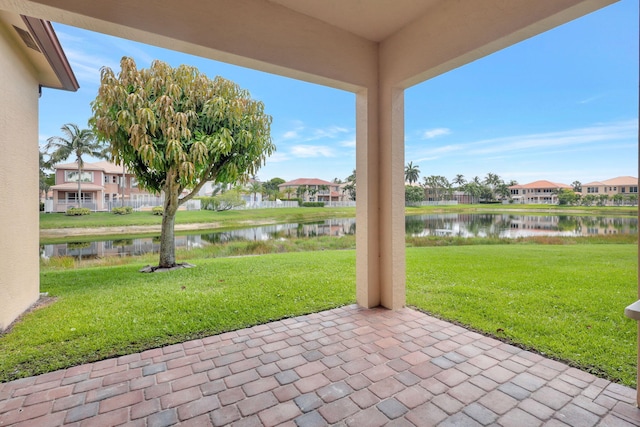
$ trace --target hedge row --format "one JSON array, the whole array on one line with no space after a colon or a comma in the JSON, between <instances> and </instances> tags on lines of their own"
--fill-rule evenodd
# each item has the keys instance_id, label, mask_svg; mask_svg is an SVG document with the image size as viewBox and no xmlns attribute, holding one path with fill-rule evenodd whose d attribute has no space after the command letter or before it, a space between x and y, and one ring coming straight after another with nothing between
<instances>
[{"instance_id":1,"label":"hedge row","mask_svg":"<svg viewBox=\"0 0 640 427\"><path fill-rule=\"evenodd\" d=\"M133 212L133 207L129 206L125 206L123 207L116 207L111 210L112 213L115 214L120 215L124 215L129 214Z\"/></svg>"},{"instance_id":2,"label":"hedge row","mask_svg":"<svg viewBox=\"0 0 640 427\"><path fill-rule=\"evenodd\" d=\"M88 215L92 212L89 208L80 208L72 207L67 209L66 214L66 215L71 216L75 216Z\"/></svg>"}]
</instances>

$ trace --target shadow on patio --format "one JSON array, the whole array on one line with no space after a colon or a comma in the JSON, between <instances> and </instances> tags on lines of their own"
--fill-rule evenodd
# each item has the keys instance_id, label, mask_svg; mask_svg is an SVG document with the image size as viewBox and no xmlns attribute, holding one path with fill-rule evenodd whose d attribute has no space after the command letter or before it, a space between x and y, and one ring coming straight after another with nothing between
<instances>
[{"instance_id":1,"label":"shadow on patio","mask_svg":"<svg viewBox=\"0 0 640 427\"><path fill-rule=\"evenodd\" d=\"M407 308L396 311L381 309L363 309L354 305L276 322L23 379L0 385L0 425L51 426L67 424L83 426L121 425L162 426L174 425L301 426L345 425L356 426L405 425L428 426L473 426L490 425L513 426L640 426L640 412L635 405L636 391L560 363Z\"/></svg>"}]
</instances>

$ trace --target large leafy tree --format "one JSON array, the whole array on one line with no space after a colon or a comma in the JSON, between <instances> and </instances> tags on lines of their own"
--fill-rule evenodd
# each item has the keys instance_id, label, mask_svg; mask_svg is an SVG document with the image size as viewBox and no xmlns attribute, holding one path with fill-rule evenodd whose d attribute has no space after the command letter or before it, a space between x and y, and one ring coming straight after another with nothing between
<instances>
[{"instance_id":1,"label":"large leafy tree","mask_svg":"<svg viewBox=\"0 0 640 427\"><path fill-rule=\"evenodd\" d=\"M151 191L164 193L165 198L162 225L159 267L167 268L176 267L174 233L175 216L179 206L192 198L207 181L222 183L246 182L275 150L270 134L271 117L265 113L263 103L251 99L249 93L230 81L217 76L213 81L193 67L185 65L174 68L161 61L154 61L148 69L138 69L133 59L124 56L121 61L121 71L116 75L108 66L101 69L101 83L97 97L92 103L93 113L91 123L99 140L111 142L110 149L115 161L124 163L136 176L141 186Z\"/></svg>"},{"instance_id":2,"label":"large leafy tree","mask_svg":"<svg viewBox=\"0 0 640 427\"><path fill-rule=\"evenodd\" d=\"M46 172L51 166L48 161L44 159L45 153L39 150L39 182L40 196L46 198L49 190L51 186L50 181L50 174Z\"/></svg>"},{"instance_id":3,"label":"large leafy tree","mask_svg":"<svg viewBox=\"0 0 640 427\"><path fill-rule=\"evenodd\" d=\"M279 185L286 182L284 179L276 177L264 183L263 184L263 188L266 193L271 200L277 199L279 194Z\"/></svg>"},{"instance_id":4,"label":"large leafy tree","mask_svg":"<svg viewBox=\"0 0 640 427\"><path fill-rule=\"evenodd\" d=\"M423 178L424 182L423 186L433 200L433 201L437 201L442 200L443 193L447 191L450 186L448 181L444 176L431 175Z\"/></svg>"},{"instance_id":5,"label":"large leafy tree","mask_svg":"<svg viewBox=\"0 0 640 427\"><path fill-rule=\"evenodd\" d=\"M425 200L425 195L423 187L406 185L405 188L405 204L410 205L419 203Z\"/></svg>"},{"instance_id":6,"label":"large leafy tree","mask_svg":"<svg viewBox=\"0 0 640 427\"><path fill-rule=\"evenodd\" d=\"M356 170L354 169L351 175L347 177L345 181L348 183L344 186L344 190L347 191L349 195L351 200L354 201L356 200Z\"/></svg>"},{"instance_id":7,"label":"large leafy tree","mask_svg":"<svg viewBox=\"0 0 640 427\"><path fill-rule=\"evenodd\" d=\"M78 167L78 206L81 206L82 200L81 184L82 180L82 170L84 166L84 156L90 156L98 158L106 158L106 154L104 150L104 143L97 141L93 132L89 129L80 129L76 124L70 123L62 126L61 129L63 136L55 136L48 138L45 147L46 152L50 153L50 158L48 162L51 165L64 161L71 157L75 157L75 161Z\"/></svg>"}]
</instances>

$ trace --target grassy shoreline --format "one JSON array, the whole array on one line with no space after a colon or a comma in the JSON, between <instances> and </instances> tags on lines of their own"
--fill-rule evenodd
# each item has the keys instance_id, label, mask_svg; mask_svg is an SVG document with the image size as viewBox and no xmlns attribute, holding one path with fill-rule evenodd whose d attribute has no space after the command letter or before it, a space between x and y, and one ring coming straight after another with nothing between
<instances>
[{"instance_id":1,"label":"grassy shoreline","mask_svg":"<svg viewBox=\"0 0 640 427\"><path fill-rule=\"evenodd\" d=\"M90 215L77 217L60 214L40 214L40 244L51 244L67 242L71 238L79 242L114 239L128 237L151 237L159 234L161 227L161 217L153 215L148 212L137 212L127 215L116 215L104 212L98 212ZM276 224L297 223L305 223L336 218L355 218L355 208L342 208L326 207L324 208L292 208L244 210L219 212L205 211L179 211L176 217L176 234L181 235L200 232L219 231ZM405 208L405 216L413 215L447 213L509 213L513 212L543 215L552 214L638 217L637 207L570 207L539 205L456 205L454 206L439 206L409 207Z\"/></svg>"},{"instance_id":2,"label":"grassy shoreline","mask_svg":"<svg viewBox=\"0 0 640 427\"><path fill-rule=\"evenodd\" d=\"M321 220L331 218L355 217L355 207L338 208L334 207L322 208L291 208L234 210L221 212L207 211L179 211L176 216L176 224L211 224L213 228L223 227L228 228L243 226L250 226L255 222L276 224L280 223ZM443 206L405 207L405 215L414 215L436 213L471 213L475 212L490 213L516 212L596 215L613 215L638 216L638 207L586 207L543 205L452 205ZM137 212L127 215L116 215L105 212L95 212L90 215L77 217L60 214L40 214L40 230L72 228L86 228L161 225L161 217L153 215L149 212Z\"/></svg>"}]
</instances>

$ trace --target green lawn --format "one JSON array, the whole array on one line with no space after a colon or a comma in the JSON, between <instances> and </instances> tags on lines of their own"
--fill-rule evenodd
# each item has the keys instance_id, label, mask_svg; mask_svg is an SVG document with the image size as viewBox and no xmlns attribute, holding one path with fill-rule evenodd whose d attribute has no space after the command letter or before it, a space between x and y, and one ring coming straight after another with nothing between
<instances>
[{"instance_id":1,"label":"green lawn","mask_svg":"<svg viewBox=\"0 0 640 427\"><path fill-rule=\"evenodd\" d=\"M348 304L355 301L355 252L351 250L275 254L240 258L190 259L198 267L164 274L142 274L137 271L142 264L62 270L42 269L41 290L57 298L55 303L28 314L11 332L0 337L0 380L4 381L34 374L287 317ZM631 386L635 386L636 358L636 323L622 316L624 307L636 299L637 246L632 244L566 245L497 245L407 248L407 303L436 315L506 339Z\"/></svg>"},{"instance_id":2,"label":"green lawn","mask_svg":"<svg viewBox=\"0 0 640 427\"><path fill-rule=\"evenodd\" d=\"M600 375L635 386L637 344L636 322L624 317L623 309L637 299L637 246L631 244L601 245L521 245L471 246L407 249L407 303L445 319L452 320L565 361Z\"/></svg>"},{"instance_id":3,"label":"green lawn","mask_svg":"<svg viewBox=\"0 0 640 427\"><path fill-rule=\"evenodd\" d=\"M54 303L31 313L10 332L0 338L0 380L6 380L115 356L262 323L277 319L333 308L355 302L355 271L353 251L328 251L231 258L190 260L198 266L169 273L145 274L137 272L143 265L131 265L42 272L40 289L58 300Z\"/></svg>"}]
</instances>

